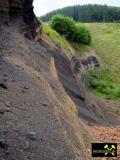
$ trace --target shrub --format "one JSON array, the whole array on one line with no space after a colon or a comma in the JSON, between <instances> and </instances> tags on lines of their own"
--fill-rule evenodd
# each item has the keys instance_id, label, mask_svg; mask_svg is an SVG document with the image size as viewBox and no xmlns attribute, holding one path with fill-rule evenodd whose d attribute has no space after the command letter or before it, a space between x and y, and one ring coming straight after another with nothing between
<instances>
[{"instance_id":1,"label":"shrub","mask_svg":"<svg viewBox=\"0 0 120 160\"><path fill-rule=\"evenodd\" d=\"M60 34L65 36L65 38L67 38L69 40L80 43L85 44L90 44L91 42L91 36L89 31L85 26L85 25L78 23L76 24L74 20L72 18L63 16L64 15L54 15L51 19L50 23L51 27L55 30Z\"/></svg>"},{"instance_id":2,"label":"shrub","mask_svg":"<svg viewBox=\"0 0 120 160\"><path fill-rule=\"evenodd\" d=\"M102 70L104 69L97 69L93 70L89 70L87 74L86 75L86 82L89 87L91 87L96 95L103 96L104 98L111 99L119 99L120 97L120 84L115 83L112 79L112 72L111 74L110 70L106 69Z\"/></svg>"},{"instance_id":3,"label":"shrub","mask_svg":"<svg viewBox=\"0 0 120 160\"><path fill-rule=\"evenodd\" d=\"M91 42L91 36L89 30L84 26L86 25L82 24L79 23L75 25L75 32L74 41L85 44L90 44Z\"/></svg>"},{"instance_id":4,"label":"shrub","mask_svg":"<svg viewBox=\"0 0 120 160\"><path fill-rule=\"evenodd\" d=\"M69 17L66 17L62 15L54 15L51 19L50 24L52 28L62 35L64 35L66 39L67 38L69 40L73 40L74 33L75 27L75 23L73 19Z\"/></svg>"}]
</instances>

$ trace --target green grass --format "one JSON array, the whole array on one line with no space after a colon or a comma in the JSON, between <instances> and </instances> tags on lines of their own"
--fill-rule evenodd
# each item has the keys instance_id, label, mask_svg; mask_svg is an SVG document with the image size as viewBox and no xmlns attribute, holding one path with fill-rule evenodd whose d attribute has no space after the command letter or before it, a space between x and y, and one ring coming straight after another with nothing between
<instances>
[{"instance_id":1,"label":"green grass","mask_svg":"<svg viewBox=\"0 0 120 160\"><path fill-rule=\"evenodd\" d=\"M43 23L43 33L47 34L52 40L59 43L64 49L68 49L70 46L69 42L62 36L50 27L48 23Z\"/></svg>"},{"instance_id":2,"label":"green grass","mask_svg":"<svg viewBox=\"0 0 120 160\"><path fill-rule=\"evenodd\" d=\"M86 75L86 82L89 87L93 89L93 92L95 95L103 97L107 99L115 99L115 100L120 98L120 85L119 83L115 83L114 79L113 81L112 72L108 69L95 69L93 70L89 70L87 74Z\"/></svg>"},{"instance_id":3,"label":"green grass","mask_svg":"<svg viewBox=\"0 0 120 160\"><path fill-rule=\"evenodd\" d=\"M91 48L92 50L94 49L96 54L97 54L100 59L102 67L101 71L96 72L96 76L99 76L99 81L98 79L96 83L96 77L92 75L95 71L88 73L87 78L89 79L89 83L93 83L93 93L98 96L101 96L105 98L112 99L120 99L120 23L88 23L86 25L90 31L92 36L92 43L89 49ZM83 46L83 51L86 47ZM100 75L104 75L102 76L100 78Z\"/></svg>"},{"instance_id":4,"label":"green grass","mask_svg":"<svg viewBox=\"0 0 120 160\"><path fill-rule=\"evenodd\" d=\"M102 69L98 71L94 71L88 72L87 77L87 82L89 82L89 85L93 88L93 92L95 95L110 99L120 99L120 23L89 23L85 24L88 29L90 30L92 37L92 43L89 47L89 45L82 45L78 43L69 42L63 37L55 31L46 23L44 23L43 26L43 32L49 36L53 40L59 43L62 47L62 48L67 49L71 47L71 46L75 49L78 54L83 55L86 53L84 52L89 52L94 50L96 54L100 59L102 67ZM96 78L97 76L97 80L96 82Z\"/></svg>"},{"instance_id":5,"label":"green grass","mask_svg":"<svg viewBox=\"0 0 120 160\"><path fill-rule=\"evenodd\" d=\"M49 23L42 23L43 25L43 33L48 35L53 41L57 42L61 45L63 49L67 49L71 48L71 47L75 49L76 52L82 56L82 54L83 56L85 52L89 52L91 48L91 47L88 46L90 45L86 45L78 43L71 42L65 39L65 37L60 35L60 34L50 27Z\"/></svg>"},{"instance_id":6,"label":"green grass","mask_svg":"<svg viewBox=\"0 0 120 160\"><path fill-rule=\"evenodd\" d=\"M75 49L76 53L80 55L81 56L83 56L86 52L90 52L91 51L91 47L88 45L81 44L72 42L70 43L73 48Z\"/></svg>"},{"instance_id":7,"label":"green grass","mask_svg":"<svg viewBox=\"0 0 120 160\"><path fill-rule=\"evenodd\" d=\"M96 53L100 59L104 68L108 69L111 71L113 80L116 82L120 83L120 23L90 23L85 25L90 29L92 36L92 43L91 48L95 48L94 49Z\"/></svg>"}]
</instances>

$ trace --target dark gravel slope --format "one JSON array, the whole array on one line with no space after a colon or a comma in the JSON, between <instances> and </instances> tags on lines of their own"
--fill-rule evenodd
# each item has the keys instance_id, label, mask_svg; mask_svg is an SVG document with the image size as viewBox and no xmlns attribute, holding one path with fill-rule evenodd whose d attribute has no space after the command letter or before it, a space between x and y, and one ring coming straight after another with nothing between
<instances>
[{"instance_id":1,"label":"dark gravel slope","mask_svg":"<svg viewBox=\"0 0 120 160\"><path fill-rule=\"evenodd\" d=\"M23 35L18 32L14 26L9 27L1 27L2 43L2 47L0 55L1 55L0 62L0 160L59 160L82 160L89 159L87 154L85 150L84 139L85 138L89 137L88 129L84 123L79 119L76 107L73 101L69 97L66 93L63 86L60 82L58 78L56 69L54 63L54 57L55 52L50 50L50 48L38 42L31 41L27 39L25 39Z\"/></svg>"},{"instance_id":2,"label":"dark gravel slope","mask_svg":"<svg viewBox=\"0 0 120 160\"><path fill-rule=\"evenodd\" d=\"M36 42L25 38L23 33L19 33L19 29L15 24L11 24L11 26L1 26L0 31L0 108L0 160L73 160L88 160L92 158L86 152L86 146L90 145L90 136L89 129L86 123L94 123L108 125L119 124L119 120L115 119L115 115L109 112L105 107L105 103L91 95L91 93L86 88L84 84L81 80L83 75L80 71L74 73L71 68L71 61L63 54L59 48L52 48L43 42Z\"/></svg>"}]
</instances>

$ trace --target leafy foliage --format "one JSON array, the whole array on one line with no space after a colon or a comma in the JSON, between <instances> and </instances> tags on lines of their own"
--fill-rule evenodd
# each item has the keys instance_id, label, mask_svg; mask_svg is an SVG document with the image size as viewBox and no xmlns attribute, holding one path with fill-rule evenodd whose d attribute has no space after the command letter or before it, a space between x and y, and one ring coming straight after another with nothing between
<instances>
[{"instance_id":1,"label":"leafy foliage","mask_svg":"<svg viewBox=\"0 0 120 160\"><path fill-rule=\"evenodd\" d=\"M69 7L64 7L66 8L56 10L49 13L44 16L41 17L41 20L44 21L49 21L53 15L59 14L63 14L64 16L68 16L73 18L75 21L80 22L80 21L83 22L119 22L120 20L120 7L112 7L105 5L92 5L88 4L90 5L77 5Z\"/></svg>"},{"instance_id":2,"label":"leafy foliage","mask_svg":"<svg viewBox=\"0 0 120 160\"><path fill-rule=\"evenodd\" d=\"M67 17L60 15L54 15L51 19L50 23L51 27L55 30L60 34L65 36L65 38L67 38L69 40L80 43L85 44L90 44L91 42L91 36L89 31L85 26L85 25L78 23L79 24L75 23L75 21L69 17Z\"/></svg>"},{"instance_id":3,"label":"leafy foliage","mask_svg":"<svg viewBox=\"0 0 120 160\"><path fill-rule=\"evenodd\" d=\"M90 44L91 42L91 35L89 31L85 26L86 25L82 24L79 23L75 25L75 32L74 41L79 42L83 44Z\"/></svg>"},{"instance_id":4,"label":"leafy foliage","mask_svg":"<svg viewBox=\"0 0 120 160\"><path fill-rule=\"evenodd\" d=\"M95 94L106 98L109 99L119 99L120 97L120 85L115 83L112 78L112 74L109 69L96 69L94 70L89 70L87 74L86 75L86 82L88 86L92 88Z\"/></svg>"},{"instance_id":5,"label":"leafy foliage","mask_svg":"<svg viewBox=\"0 0 120 160\"><path fill-rule=\"evenodd\" d=\"M70 17L66 17L61 15L56 15L51 18L51 22L50 23L52 28L62 35L63 35L68 39L70 40L71 39L72 41L73 37L73 36L75 28L75 22Z\"/></svg>"}]
</instances>

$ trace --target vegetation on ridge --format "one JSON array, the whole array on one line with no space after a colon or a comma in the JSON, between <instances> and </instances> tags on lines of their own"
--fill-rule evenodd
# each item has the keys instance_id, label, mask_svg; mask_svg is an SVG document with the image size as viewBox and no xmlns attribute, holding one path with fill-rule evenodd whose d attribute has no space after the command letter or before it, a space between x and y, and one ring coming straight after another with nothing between
<instances>
[{"instance_id":1,"label":"vegetation on ridge","mask_svg":"<svg viewBox=\"0 0 120 160\"><path fill-rule=\"evenodd\" d=\"M120 54L119 56L120 50L120 38L119 40L120 34L120 24L118 23L85 23L84 25L89 29L92 36L92 43L89 45L84 45L79 43L68 41L62 35L58 33L53 29L46 23L43 24L48 27L43 27L45 33L47 33L54 40L60 43L63 48L67 48L72 47L76 50L78 54L83 55L88 52L92 52L94 50L100 59L101 63L101 69L93 71L89 71L86 77L87 83L93 89L93 93L98 96L101 96L108 99L120 99L120 70ZM77 25L81 25L81 23L77 23Z\"/></svg>"},{"instance_id":2,"label":"vegetation on ridge","mask_svg":"<svg viewBox=\"0 0 120 160\"><path fill-rule=\"evenodd\" d=\"M88 76L90 78L90 83L94 83L95 82L93 85L96 85L96 77L99 77L99 81L98 79L97 84L99 86L93 87L93 89L95 94L106 98L113 99L120 99L120 37L120 23L87 23L86 25L89 29L91 33L92 37L92 43L90 47L94 49L96 54L97 54L100 59L101 63L101 66L102 70L90 72ZM97 75L95 77L94 74Z\"/></svg>"},{"instance_id":3,"label":"vegetation on ridge","mask_svg":"<svg viewBox=\"0 0 120 160\"><path fill-rule=\"evenodd\" d=\"M112 72L108 69L95 69L93 70L89 70L86 76L86 82L89 87L93 89L95 95L105 97L103 98L112 99L119 99L120 97L120 85L119 83L115 83L113 79L112 78Z\"/></svg>"},{"instance_id":4,"label":"vegetation on ridge","mask_svg":"<svg viewBox=\"0 0 120 160\"><path fill-rule=\"evenodd\" d=\"M64 36L62 36L57 32L53 29L52 29L48 23L43 23L43 33L47 35L54 41L60 44L62 48L67 49L71 47L69 42L66 40Z\"/></svg>"},{"instance_id":5,"label":"vegetation on ridge","mask_svg":"<svg viewBox=\"0 0 120 160\"><path fill-rule=\"evenodd\" d=\"M120 20L120 7L112 7L105 5L92 5L88 4L90 5L78 5L67 7L50 12L45 15L41 17L40 17L42 21L49 21L53 15L59 14L63 14L64 16L68 16L73 18L75 21L80 22L80 21L83 22L119 22Z\"/></svg>"},{"instance_id":6,"label":"vegetation on ridge","mask_svg":"<svg viewBox=\"0 0 120 160\"><path fill-rule=\"evenodd\" d=\"M80 43L85 44L90 44L91 42L91 36L89 31L84 24L80 24L79 22L79 24L75 23L75 22L72 18L63 16L61 15L54 15L51 19L50 23L51 27L55 30L60 34L64 36L65 36L65 38L71 41L76 42L80 44Z\"/></svg>"}]
</instances>

